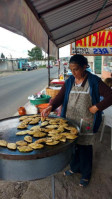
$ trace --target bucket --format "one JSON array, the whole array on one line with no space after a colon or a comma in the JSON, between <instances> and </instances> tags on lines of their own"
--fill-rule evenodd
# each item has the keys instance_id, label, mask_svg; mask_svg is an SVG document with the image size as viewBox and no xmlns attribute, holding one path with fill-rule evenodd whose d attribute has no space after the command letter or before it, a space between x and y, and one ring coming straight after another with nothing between
<instances>
[{"instance_id":1,"label":"bucket","mask_svg":"<svg viewBox=\"0 0 112 199\"><path fill-rule=\"evenodd\" d=\"M49 103L43 103L45 104L36 105L36 106L38 109L39 113L40 113L46 108L49 106Z\"/></svg>"},{"instance_id":2,"label":"bucket","mask_svg":"<svg viewBox=\"0 0 112 199\"><path fill-rule=\"evenodd\" d=\"M30 103L34 105L40 105L38 104L48 103L51 97L48 95L42 95L41 98L38 98L34 100L30 100Z\"/></svg>"}]
</instances>

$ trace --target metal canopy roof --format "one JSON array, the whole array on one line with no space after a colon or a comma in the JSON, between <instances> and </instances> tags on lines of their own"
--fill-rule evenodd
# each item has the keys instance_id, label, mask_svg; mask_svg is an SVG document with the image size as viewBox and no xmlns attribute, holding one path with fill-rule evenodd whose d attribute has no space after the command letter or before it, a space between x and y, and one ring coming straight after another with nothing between
<instances>
[{"instance_id":1,"label":"metal canopy roof","mask_svg":"<svg viewBox=\"0 0 112 199\"><path fill-rule=\"evenodd\" d=\"M50 39L55 43L58 48L62 47L76 40L78 40L96 32L104 29L108 27L112 26L112 0L25 0L25 1L32 11L42 26L49 36Z\"/></svg>"}]
</instances>

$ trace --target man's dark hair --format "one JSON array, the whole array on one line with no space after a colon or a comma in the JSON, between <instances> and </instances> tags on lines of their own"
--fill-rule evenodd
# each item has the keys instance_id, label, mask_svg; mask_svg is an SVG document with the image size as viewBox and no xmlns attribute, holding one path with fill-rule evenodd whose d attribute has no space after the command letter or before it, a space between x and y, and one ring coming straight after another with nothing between
<instances>
[{"instance_id":1,"label":"man's dark hair","mask_svg":"<svg viewBox=\"0 0 112 199\"><path fill-rule=\"evenodd\" d=\"M88 68L88 62L87 58L80 54L75 54L77 55L73 55L70 59L69 63L71 64L71 63L75 64L74 63L79 65L79 66L83 68L85 64Z\"/></svg>"}]
</instances>

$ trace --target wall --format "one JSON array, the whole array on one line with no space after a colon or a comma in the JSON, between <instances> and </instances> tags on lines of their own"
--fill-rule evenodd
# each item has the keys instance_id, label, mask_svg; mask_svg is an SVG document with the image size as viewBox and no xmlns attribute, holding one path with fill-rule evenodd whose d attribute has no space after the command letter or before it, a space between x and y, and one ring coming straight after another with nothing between
<instances>
[{"instance_id":1,"label":"wall","mask_svg":"<svg viewBox=\"0 0 112 199\"><path fill-rule=\"evenodd\" d=\"M35 61L35 64L39 65L37 66L42 65L46 65L47 63L47 61L43 60L37 60L39 61Z\"/></svg>"},{"instance_id":2,"label":"wall","mask_svg":"<svg viewBox=\"0 0 112 199\"><path fill-rule=\"evenodd\" d=\"M35 64L37 64L37 66L42 65L46 65L47 67L48 63L48 60L38 60L40 61L35 61ZM54 61L50 60L50 65L54 65L55 64Z\"/></svg>"},{"instance_id":3,"label":"wall","mask_svg":"<svg viewBox=\"0 0 112 199\"><path fill-rule=\"evenodd\" d=\"M0 71L11 71L19 69L18 68L18 64L16 60L3 60L3 62L0 58Z\"/></svg>"}]
</instances>

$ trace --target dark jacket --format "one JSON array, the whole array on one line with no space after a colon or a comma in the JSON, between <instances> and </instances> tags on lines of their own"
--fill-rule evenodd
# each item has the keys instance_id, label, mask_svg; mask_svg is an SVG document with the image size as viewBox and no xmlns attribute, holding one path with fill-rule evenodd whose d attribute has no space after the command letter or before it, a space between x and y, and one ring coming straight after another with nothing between
<instances>
[{"instance_id":1,"label":"dark jacket","mask_svg":"<svg viewBox=\"0 0 112 199\"><path fill-rule=\"evenodd\" d=\"M99 83L101 79L97 76L92 74L92 73L87 72L88 74L88 80L90 88L90 93L92 100L92 105L94 105L100 102L99 86ZM61 117L66 117L66 112L69 96L69 94L70 92L75 79L73 75L72 75L66 80L65 85L66 90L65 91L65 95L62 108ZM102 116L101 111L97 111L94 115L93 131L95 133L97 132L102 120Z\"/></svg>"}]
</instances>

